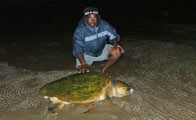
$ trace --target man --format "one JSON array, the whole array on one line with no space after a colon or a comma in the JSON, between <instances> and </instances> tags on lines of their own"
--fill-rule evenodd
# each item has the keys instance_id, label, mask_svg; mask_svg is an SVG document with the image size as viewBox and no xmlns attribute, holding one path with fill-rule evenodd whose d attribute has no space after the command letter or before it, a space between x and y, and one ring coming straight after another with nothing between
<instances>
[{"instance_id":1,"label":"man","mask_svg":"<svg viewBox=\"0 0 196 120\"><path fill-rule=\"evenodd\" d=\"M124 49L117 43L120 41L120 37L116 31L109 23L102 19L98 13L98 9L94 7L88 7L84 9L84 17L81 19L79 24L75 30L73 38L73 54L76 58L76 68L78 69L79 73L90 72L90 65L95 61L99 61L108 60L105 64L101 69L101 73L105 73L107 69L119 59L122 53L124 53ZM110 44L107 44L107 40L108 40Z\"/></svg>"}]
</instances>

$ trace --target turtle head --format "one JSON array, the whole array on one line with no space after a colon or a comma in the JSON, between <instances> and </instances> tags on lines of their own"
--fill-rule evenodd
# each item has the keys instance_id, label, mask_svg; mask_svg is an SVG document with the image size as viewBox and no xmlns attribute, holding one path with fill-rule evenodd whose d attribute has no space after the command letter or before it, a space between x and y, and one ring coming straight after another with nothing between
<instances>
[{"instance_id":1,"label":"turtle head","mask_svg":"<svg viewBox=\"0 0 196 120\"><path fill-rule=\"evenodd\" d=\"M115 86L116 93L116 97L121 97L129 95L133 93L134 91L134 89L129 85L121 81L115 81L114 88Z\"/></svg>"}]
</instances>

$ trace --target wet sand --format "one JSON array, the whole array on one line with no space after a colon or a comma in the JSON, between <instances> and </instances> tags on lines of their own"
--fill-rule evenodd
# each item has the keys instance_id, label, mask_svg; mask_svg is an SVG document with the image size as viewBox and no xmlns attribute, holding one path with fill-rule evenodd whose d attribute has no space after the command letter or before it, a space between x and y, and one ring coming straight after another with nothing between
<instances>
[{"instance_id":1,"label":"wet sand","mask_svg":"<svg viewBox=\"0 0 196 120\"><path fill-rule=\"evenodd\" d=\"M153 34L149 35L145 34L141 35L134 34L123 36L121 38L121 45L125 48L126 52L117 63L110 68L107 73L114 80L120 80L130 84L134 87L135 91L132 95L122 98L114 98L105 101L106 104L97 105L97 106L93 111L86 114L81 114L89 105L68 105L58 112L57 116L48 113L47 108L51 105L50 101L44 100L43 96L40 95L39 90L42 86L50 82L69 75L76 73L75 64L75 60L71 53L71 35L63 35L58 38L62 41L38 41L25 40L26 38L32 39L34 38L22 36L19 37L13 36L8 39L15 39L8 43L4 42L0 43L1 50L0 67L0 120L77 120L146 120L150 119L157 120L164 120L168 119L175 120L196 120L196 44L195 40L196 30L194 25L187 26L181 25L163 25L159 27L170 27L164 29L171 30L170 34ZM104 62L99 62L94 64L91 68L92 71L99 71L100 67L103 66ZM46 37L43 39L47 39L51 37Z\"/></svg>"}]
</instances>

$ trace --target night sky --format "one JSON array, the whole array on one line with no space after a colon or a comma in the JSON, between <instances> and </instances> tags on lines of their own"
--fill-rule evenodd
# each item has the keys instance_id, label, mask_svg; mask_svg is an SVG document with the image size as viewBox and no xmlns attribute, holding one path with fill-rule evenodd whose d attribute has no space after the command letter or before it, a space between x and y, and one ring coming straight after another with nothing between
<instances>
[{"instance_id":1,"label":"night sky","mask_svg":"<svg viewBox=\"0 0 196 120\"><path fill-rule=\"evenodd\" d=\"M169 22L178 23L195 23L196 17L196 0L135 0L128 0L130 1L122 0L105 1L93 0L79 0L75 1L71 0L25 0L1 0L0 4L1 6L1 18L0 22L1 28L1 34L6 35L10 33L22 31L35 31L40 28L45 28L49 27L52 29L57 30L55 29L61 30L59 29L72 33L83 15L82 11L83 11L84 7L91 6L98 7L101 17L106 20L119 30L119 32L122 32L122 29L128 29L130 24L141 23L145 23L157 21Z\"/></svg>"}]
</instances>

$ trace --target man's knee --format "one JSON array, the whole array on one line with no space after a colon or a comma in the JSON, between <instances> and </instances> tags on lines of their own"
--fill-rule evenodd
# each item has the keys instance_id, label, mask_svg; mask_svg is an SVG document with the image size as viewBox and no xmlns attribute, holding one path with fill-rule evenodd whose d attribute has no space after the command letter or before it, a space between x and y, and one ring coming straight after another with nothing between
<instances>
[{"instance_id":1,"label":"man's knee","mask_svg":"<svg viewBox=\"0 0 196 120\"><path fill-rule=\"evenodd\" d=\"M116 59L120 58L121 54L120 49L118 48L112 48L109 53L108 55L110 59Z\"/></svg>"}]
</instances>

